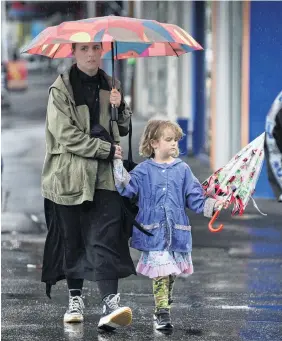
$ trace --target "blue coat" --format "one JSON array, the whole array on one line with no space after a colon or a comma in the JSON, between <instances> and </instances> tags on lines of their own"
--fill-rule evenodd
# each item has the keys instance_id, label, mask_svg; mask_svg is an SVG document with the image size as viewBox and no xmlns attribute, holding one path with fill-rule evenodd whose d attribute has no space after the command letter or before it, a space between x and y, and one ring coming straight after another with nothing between
<instances>
[{"instance_id":1,"label":"blue coat","mask_svg":"<svg viewBox=\"0 0 282 341\"><path fill-rule=\"evenodd\" d=\"M136 220L155 236L147 236L134 227L131 242L131 247L143 251L166 250L180 252L191 252L192 248L191 228L189 223L189 219L185 212L185 206L197 213L203 213L207 202L214 199L206 199L202 186L186 163L179 159L170 164L159 164L149 158L134 168L129 174L123 168L123 181L116 181L117 189L121 195L130 198L137 196L139 210ZM212 210L210 204L209 211L206 215L211 217L214 203L212 201Z\"/></svg>"}]
</instances>

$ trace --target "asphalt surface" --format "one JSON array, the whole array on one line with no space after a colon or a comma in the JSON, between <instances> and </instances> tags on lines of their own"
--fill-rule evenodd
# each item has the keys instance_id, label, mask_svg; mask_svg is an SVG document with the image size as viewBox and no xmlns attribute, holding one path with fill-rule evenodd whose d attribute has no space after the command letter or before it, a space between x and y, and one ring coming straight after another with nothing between
<instances>
[{"instance_id":1,"label":"asphalt surface","mask_svg":"<svg viewBox=\"0 0 282 341\"><path fill-rule=\"evenodd\" d=\"M66 284L62 281L53 288L51 301L45 294L44 286L40 281L40 267L46 230L43 217L43 202L40 192L40 176L45 149L44 134L44 121L47 99L47 88L55 77L45 75L44 79L37 76L32 79L28 92L12 94L12 108L8 111L2 111L2 153L4 161L1 239L2 251L2 340L31 340L35 341L64 340L196 340L207 341L266 340L277 341L282 339L282 205L270 200L257 200L258 206L269 215L264 218L250 206L242 218L230 218L230 212L224 212L219 219L226 224L222 233L212 234L207 229L208 220L199 215L188 212L193 229L193 250L192 254L195 271L193 275L187 278L179 278L176 282L172 317L175 328L172 334L168 335L154 331L152 316L154 306L150 280L142 276L133 276L120 281L121 303L130 306L133 311L133 322L131 326L109 334L99 334L96 328L101 311L100 299L95 283L86 282L83 294L85 298L85 323L78 325L64 325L62 320L68 301ZM199 180L204 180L211 172L205 164L193 157L187 160ZM133 149L136 161L141 161L137 152L138 142L144 126L142 119L135 117ZM132 257L136 263L139 256L138 251L132 250ZM123 147L127 148L127 139L123 139Z\"/></svg>"}]
</instances>

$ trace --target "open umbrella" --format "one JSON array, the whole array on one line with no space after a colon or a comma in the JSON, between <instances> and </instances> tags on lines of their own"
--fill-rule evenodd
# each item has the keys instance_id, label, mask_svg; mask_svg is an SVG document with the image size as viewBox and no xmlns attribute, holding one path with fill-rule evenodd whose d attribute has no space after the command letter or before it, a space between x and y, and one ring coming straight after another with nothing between
<instances>
[{"instance_id":1,"label":"open umbrella","mask_svg":"<svg viewBox=\"0 0 282 341\"><path fill-rule=\"evenodd\" d=\"M206 196L222 201L221 208L213 216L209 224L209 230L212 232L220 232L223 228L223 223L217 228L213 228L213 223L217 218L222 208L226 208L232 204L233 204L232 216L233 215L237 214L242 215L251 197L257 210L264 215L258 208L252 197L255 190L255 187L260 174L264 158L264 149L265 133L263 133L245 147L229 161L227 165L213 173L202 185L205 191Z\"/></svg>"},{"instance_id":2,"label":"open umbrella","mask_svg":"<svg viewBox=\"0 0 282 341\"><path fill-rule=\"evenodd\" d=\"M177 25L160 23L154 20L145 20L126 17L110 16L105 16L74 21L64 22L57 26L53 26L45 29L28 44L22 49L22 53L36 54L46 56L50 58L63 58L72 57L71 43L77 43L100 42L103 44L103 53L102 58L108 59L112 59L112 66L113 88L114 86L114 60L131 58L161 56L178 56L196 50L202 50L201 45L194 40L189 34ZM112 119L117 121L117 110L112 110Z\"/></svg>"}]
</instances>

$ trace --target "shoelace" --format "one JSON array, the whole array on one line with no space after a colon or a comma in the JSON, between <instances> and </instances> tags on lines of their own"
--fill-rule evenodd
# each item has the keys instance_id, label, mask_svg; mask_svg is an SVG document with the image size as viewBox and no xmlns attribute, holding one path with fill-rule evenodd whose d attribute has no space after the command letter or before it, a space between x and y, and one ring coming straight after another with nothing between
<instances>
[{"instance_id":1,"label":"shoelace","mask_svg":"<svg viewBox=\"0 0 282 341\"><path fill-rule=\"evenodd\" d=\"M74 310L82 312L85 307L83 302L82 297L78 296L73 296L75 297L70 297L69 302L69 311L74 311Z\"/></svg>"},{"instance_id":2,"label":"shoelace","mask_svg":"<svg viewBox=\"0 0 282 341\"><path fill-rule=\"evenodd\" d=\"M120 294L119 293L114 296L114 297L110 299L111 298L107 298L106 301L105 299L106 303L110 309L114 310L119 308L120 296Z\"/></svg>"},{"instance_id":3,"label":"shoelace","mask_svg":"<svg viewBox=\"0 0 282 341\"><path fill-rule=\"evenodd\" d=\"M167 313L162 313L158 314L157 318L158 318L159 323L171 323L170 315Z\"/></svg>"}]
</instances>

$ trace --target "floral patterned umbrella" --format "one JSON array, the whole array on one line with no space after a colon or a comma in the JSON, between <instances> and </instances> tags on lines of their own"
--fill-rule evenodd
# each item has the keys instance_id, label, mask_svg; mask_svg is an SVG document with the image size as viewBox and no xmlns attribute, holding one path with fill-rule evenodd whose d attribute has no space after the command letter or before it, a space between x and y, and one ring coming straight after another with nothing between
<instances>
[{"instance_id":1,"label":"floral patterned umbrella","mask_svg":"<svg viewBox=\"0 0 282 341\"><path fill-rule=\"evenodd\" d=\"M232 204L233 204L232 216L233 215L237 214L242 215L251 197L252 198L254 205L259 212L264 215L258 208L252 197L257 181L259 177L264 159L264 149L265 133L263 133L241 150L238 154L233 157L225 167L219 169L206 180L202 185L205 191L206 196L223 201L221 208L226 208ZM209 230L212 232L219 232L224 228L222 223L217 229L212 226L221 211L219 209L212 218L209 224Z\"/></svg>"}]
</instances>

